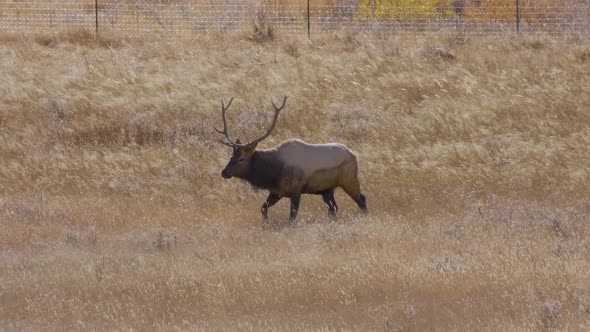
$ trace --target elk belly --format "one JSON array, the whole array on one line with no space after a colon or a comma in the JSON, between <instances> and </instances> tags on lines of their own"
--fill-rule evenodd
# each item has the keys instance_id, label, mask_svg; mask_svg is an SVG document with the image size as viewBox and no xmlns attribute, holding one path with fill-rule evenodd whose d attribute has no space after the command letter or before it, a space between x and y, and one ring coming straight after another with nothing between
<instances>
[{"instance_id":1,"label":"elk belly","mask_svg":"<svg viewBox=\"0 0 590 332\"><path fill-rule=\"evenodd\" d=\"M308 177L301 191L303 193L319 193L327 190L332 189L338 186L339 171L336 167L336 169L321 169L314 172Z\"/></svg>"},{"instance_id":2,"label":"elk belly","mask_svg":"<svg viewBox=\"0 0 590 332\"><path fill-rule=\"evenodd\" d=\"M282 193L281 196L289 196L284 193L289 193L299 192L305 182L304 177L304 173L301 169L296 167L284 166L281 175L281 179L280 183L279 188L277 188L276 193Z\"/></svg>"}]
</instances>

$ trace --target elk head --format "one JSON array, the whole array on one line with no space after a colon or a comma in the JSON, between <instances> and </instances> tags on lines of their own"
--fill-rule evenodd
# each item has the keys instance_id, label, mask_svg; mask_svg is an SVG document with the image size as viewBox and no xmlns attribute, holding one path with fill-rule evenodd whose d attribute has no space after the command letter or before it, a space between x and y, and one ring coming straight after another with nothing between
<instances>
[{"instance_id":1,"label":"elk head","mask_svg":"<svg viewBox=\"0 0 590 332\"><path fill-rule=\"evenodd\" d=\"M217 132L224 135L224 139L220 140L221 143L232 148L232 155L228 163L221 173L221 176L226 179L233 177L243 178L248 174L251 159L255 152L257 144L269 136L275 126L280 112L284 107L287 100L287 96L285 96L281 106L277 107L271 100L271 103L274 109L274 116L270 127L265 134L250 142L243 145L238 138L235 142L230 138L227 128L226 113L234 98L231 98L227 106L226 107L222 99L222 110L223 130L221 130L214 128Z\"/></svg>"}]
</instances>

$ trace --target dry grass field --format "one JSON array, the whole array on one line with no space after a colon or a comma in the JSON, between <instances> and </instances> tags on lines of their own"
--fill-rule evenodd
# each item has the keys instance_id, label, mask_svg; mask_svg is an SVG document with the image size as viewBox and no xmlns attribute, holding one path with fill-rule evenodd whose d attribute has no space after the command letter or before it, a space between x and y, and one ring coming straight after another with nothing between
<instances>
[{"instance_id":1,"label":"dry grass field","mask_svg":"<svg viewBox=\"0 0 590 332\"><path fill-rule=\"evenodd\" d=\"M590 329L590 40L586 37L551 37L540 35L469 37L448 35L379 37L343 33L316 37L312 42L283 35L265 41L240 34L206 34L184 39L107 36L96 42L89 33L66 33L53 36L0 36L0 330L126 330L419 331L476 330L505 331ZM290 97L273 134L259 147L271 147L292 136L311 142L343 142L358 154L362 187L368 198L369 216L363 216L354 203L340 191L336 197L340 207L338 220L331 220L320 197L304 196L296 226L288 225L288 199L270 209L271 224L263 226L259 209L267 195L237 180L223 180L219 174L231 154L211 127L220 125L220 99L237 98L229 111L230 129L240 137L255 138L271 120L271 98L278 102L284 94Z\"/></svg>"}]
</instances>

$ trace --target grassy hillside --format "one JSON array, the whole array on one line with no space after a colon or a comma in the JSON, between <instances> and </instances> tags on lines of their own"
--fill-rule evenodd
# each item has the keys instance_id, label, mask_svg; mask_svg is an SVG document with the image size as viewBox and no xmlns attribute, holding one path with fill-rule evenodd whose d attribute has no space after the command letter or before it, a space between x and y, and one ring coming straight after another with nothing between
<instances>
[{"instance_id":1,"label":"grassy hillside","mask_svg":"<svg viewBox=\"0 0 590 332\"><path fill-rule=\"evenodd\" d=\"M132 38L106 35L98 42L86 33L68 33L52 36L1 36L0 58L0 325L9 330L116 329L425 330L499 330L546 329L585 330L590 327L589 193L590 145L590 42L583 37L517 36L470 38L449 35L381 37L344 34L318 37L311 42L280 35L263 44L245 35L202 35L186 39ZM270 210L271 225L262 225L259 209L266 195L236 180L223 180L219 175L230 154L212 128L220 124L220 99L237 98L228 112L231 132L249 139L263 132L272 114L270 100L290 96L274 132L260 147L271 147L292 136L311 142L343 142L359 155L361 184L367 197L370 214L364 218L350 199L338 191L339 219L331 222L319 197L303 197L298 225L287 225L288 201L282 201Z\"/></svg>"}]
</instances>

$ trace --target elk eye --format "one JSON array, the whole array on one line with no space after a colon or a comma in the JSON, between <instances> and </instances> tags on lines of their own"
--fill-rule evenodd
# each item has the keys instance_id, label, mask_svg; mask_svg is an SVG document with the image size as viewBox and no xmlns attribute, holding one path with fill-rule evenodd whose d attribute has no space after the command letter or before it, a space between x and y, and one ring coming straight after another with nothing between
<instances>
[{"instance_id":1,"label":"elk eye","mask_svg":"<svg viewBox=\"0 0 590 332\"><path fill-rule=\"evenodd\" d=\"M238 160L240 162L244 161L245 157L244 159L243 157Z\"/></svg>"}]
</instances>

